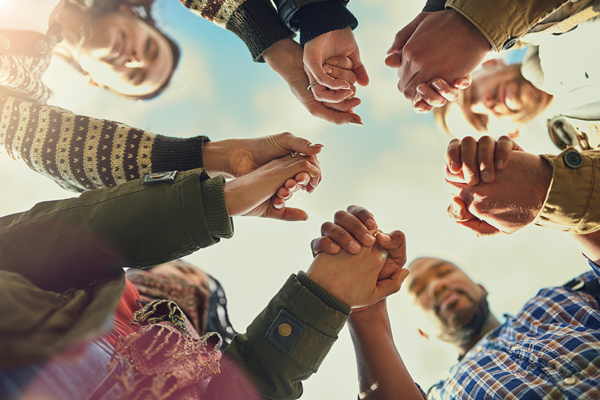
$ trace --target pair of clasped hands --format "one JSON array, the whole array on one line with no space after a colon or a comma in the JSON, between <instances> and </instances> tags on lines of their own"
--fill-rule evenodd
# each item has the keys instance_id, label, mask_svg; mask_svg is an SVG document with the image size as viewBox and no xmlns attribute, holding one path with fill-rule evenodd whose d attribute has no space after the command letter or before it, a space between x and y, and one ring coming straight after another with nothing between
<instances>
[{"instance_id":1,"label":"pair of clasped hands","mask_svg":"<svg viewBox=\"0 0 600 400\"><path fill-rule=\"evenodd\" d=\"M411 102L416 112L427 112L457 99L459 90L467 88L471 83L471 73L479 64L490 49L490 44L480 31L462 15L451 9L441 11L420 13L416 18L397 33L385 59L385 65L398 70L398 90ZM263 55L268 65L286 80L292 92L312 115L336 124L363 124L360 117L353 109L362 103L356 95L356 84L366 86L369 82L367 71L360 57L358 45L350 27L323 34L307 42L303 49L291 39L281 40Z\"/></svg>"}]
</instances>

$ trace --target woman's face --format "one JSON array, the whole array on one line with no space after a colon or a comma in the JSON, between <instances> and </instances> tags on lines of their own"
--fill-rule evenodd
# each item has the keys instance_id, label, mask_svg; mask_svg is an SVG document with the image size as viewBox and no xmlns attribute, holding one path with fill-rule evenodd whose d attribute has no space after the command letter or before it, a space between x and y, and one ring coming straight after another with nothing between
<instances>
[{"instance_id":1,"label":"woman's face","mask_svg":"<svg viewBox=\"0 0 600 400\"><path fill-rule=\"evenodd\" d=\"M173 54L168 42L157 30L140 19L127 7L122 6L119 12L112 12L90 20L84 28L84 39L80 53L79 64L89 75L91 80L101 86L105 86L125 95L139 96L152 93L159 89L170 77L173 67Z\"/></svg>"}]
</instances>

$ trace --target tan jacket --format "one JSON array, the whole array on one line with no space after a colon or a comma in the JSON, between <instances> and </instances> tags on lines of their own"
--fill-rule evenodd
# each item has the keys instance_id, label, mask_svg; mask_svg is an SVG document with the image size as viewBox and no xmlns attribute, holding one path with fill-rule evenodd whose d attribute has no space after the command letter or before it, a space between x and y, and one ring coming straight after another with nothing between
<instances>
[{"instance_id":1,"label":"tan jacket","mask_svg":"<svg viewBox=\"0 0 600 400\"><path fill-rule=\"evenodd\" d=\"M493 50L497 51L509 49L518 44L530 43L537 35L567 32L581 22L589 19L600 14L600 0L531 0L527 1L505 0L448 0L445 5L446 8L452 8L464 16L476 26L489 41Z\"/></svg>"},{"instance_id":2,"label":"tan jacket","mask_svg":"<svg viewBox=\"0 0 600 400\"><path fill-rule=\"evenodd\" d=\"M578 152L572 148L568 148L557 156L547 155L542 156L553 166L553 175L549 190L541 211L534 224L577 234L584 234L594 232L600 229L600 169L600 151L593 150ZM581 162L580 166L572 160L579 161L579 157ZM571 159L566 159L569 154Z\"/></svg>"}]
</instances>

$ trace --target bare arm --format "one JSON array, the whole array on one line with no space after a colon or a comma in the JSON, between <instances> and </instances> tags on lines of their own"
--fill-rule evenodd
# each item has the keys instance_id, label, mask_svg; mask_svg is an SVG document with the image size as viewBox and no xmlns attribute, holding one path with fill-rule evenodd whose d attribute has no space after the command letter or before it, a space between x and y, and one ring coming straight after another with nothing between
<instances>
[{"instance_id":1,"label":"bare arm","mask_svg":"<svg viewBox=\"0 0 600 400\"><path fill-rule=\"evenodd\" d=\"M355 311L351 314L349 327L354 346L358 369L360 393L359 398L372 400L387 399L422 399L427 397L419 389L412 379L401 358L394 343L385 301L379 302L372 306L364 309Z\"/></svg>"}]
</instances>

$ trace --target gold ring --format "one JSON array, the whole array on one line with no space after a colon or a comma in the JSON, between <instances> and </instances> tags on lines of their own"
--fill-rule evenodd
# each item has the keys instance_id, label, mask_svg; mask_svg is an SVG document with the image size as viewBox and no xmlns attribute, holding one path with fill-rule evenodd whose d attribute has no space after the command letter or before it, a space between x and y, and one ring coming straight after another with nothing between
<instances>
[{"instance_id":1,"label":"gold ring","mask_svg":"<svg viewBox=\"0 0 600 400\"><path fill-rule=\"evenodd\" d=\"M308 91L311 91L311 89L313 86L318 84L318 82L316 81L314 82L309 84L307 88Z\"/></svg>"},{"instance_id":2,"label":"gold ring","mask_svg":"<svg viewBox=\"0 0 600 400\"><path fill-rule=\"evenodd\" d=\"M374 233L371 234L375 237L376 237L378 233L376 230Z\"/></svg>"},{"instance_id":3,"label":"gold ring","mask_svg":"<svg viewBox=\"0 0 600 400\"><path fill-rule=\"evenodd\" d=\"M298 153L296 151L292 151L291 153L290 151L290 155L293 159L294 158L298 157Z\"/></svg>"}]
</instances>

